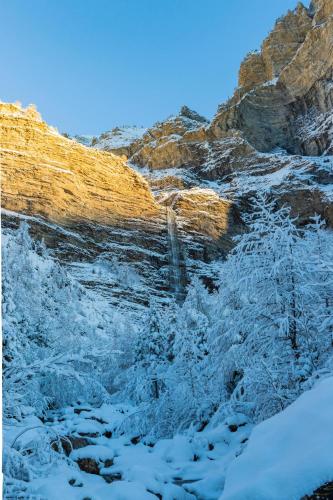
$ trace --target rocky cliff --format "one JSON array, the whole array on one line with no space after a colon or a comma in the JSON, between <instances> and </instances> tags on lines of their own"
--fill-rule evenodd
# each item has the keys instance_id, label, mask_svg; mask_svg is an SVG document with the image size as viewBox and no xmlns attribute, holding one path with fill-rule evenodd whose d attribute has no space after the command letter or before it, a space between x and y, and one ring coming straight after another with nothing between
<instances>
[{"instance_id":1,"label":"rocky cliff","mask_svg":"<svg viewBox=\"0 0 333 500\"><path fill-rule=\"evenodd\" d=\"M331 113L332 108L333 24L333 3L329 0L322 0L313 3L308 10L300 3L296 9L277 21L275 27L262 44L261 51L248 56L241 66L239 74L239 86L231 100L221 107L213 120L210 130L214 137L222 137L233 129L240 130L243 137L259 150L268 151L277 146L295 154L315 155L332 153L332 139L333 129L332 120L327 120L327 113ZM303 130L310 121L317 124L310 130Z\"/></svg>"},{"instance_id":2,"label":"rocky cliff","mask_svg":"<svg viewBox=\"0 0 333 500\"><path fill-rule=\"evenodd\" d=\"M34 234L45 242L63 260L88 284L101 286L112 299L126 296L128 300L146 304L150 293L156 293L162 298L173 292L173 279L170 275L170 227L168 219L170 204L164 199L155 197L143 176L125 164L122 158L116 155L84 146L59 134L56 130L48 126L33 107L23 109L17 105L0 103L0 139L1 149L3 226L14 226L23 218L28 220ZM184 290L188 278L197 266L195 261L199 260L204 268L214 256L224 255L230 245L230 234L235 231L234 224L228 225L229 204L221 201L212 211L207 204L207 216L210 220L210 229L191 222L196 206L190 200L198 194L189 193L179 217L180 228L177 243L179 250L179 266L182 275L180 297ZM124 276L115 276L107 270L117 258L116 268L121 264L131 269L132 277L124 281ZM189 254L193 259L193 263L183 264ZM179 224L178 217L175 212L175 225Z\"/></svg>"},{"instance_id":3,"label":"rocky cliff","mask_svg":"<svg viewBox=\"0 0 333 500\"><path fill-rule=\"evenodd\" d=\"M333 150L332 142L333 138L332 107L333 93L332 78L333 56L333 5L332 0L317 0L307 9L300 2L294 11L290 11L277 21L273 29L264 41L260 50L247 55L240 68L238 86L230 100L220 106L210 125L206 125L199 120L180 124L183 117L182 113L152 128L144 135L142 140L135 143L131 152L133 160L140 165L155 168L168 166L177 167L202 164L209 153L207 151L215 148L215 141L232 137L234 141L244 139L259 151L266 152L270 151L275 147L280 147L292 154L313 155L332 154ZM209 144L210 148L204 151L203 144Z\"/></svg>"},{"instance_id":4,"label":"rocky cliff","mask_svg":"<svg viewBox=\"0 0 333 500\"><path fill-rule=\"evenodd\" d=\"M119 127L92 140L86 136L75 141L62 136L43 122L34 108L23 109L13 104L0 104L0 140L2 164L2 201L5 212L3 224L10 227L23 217L28 218L35 236L44 238L47 244L85 283L101 287L112 301L123 300L146 305L149 296L154 293L162 300L173 294L180 300L184 296L186 285L194 274L201 276L209 286L214 286L215 261L225 257L232 245L232 236L244 230L240 212L248 209L250 198L259 191L267 192L281 203L290 204L301 225L307 223L314 213L319 213L333 227L333 116L332 112L333 94L333 0L315 0L308 9L301 4L278 20L259 51L248 54L240 68L238 86L232 98L220 107L211 122L183 105L179 113L147 129ZM120 275L109 271L117 259L116 269L127 266Z\"/></svg>"},{"instance_id":5,"label":"rocky cliff","mask_svg":"<svg viewBox=\"0 0 333 500\"><path fill-rule=\"evenodd\" d=\"M232 98L220 107L210 124L192 111L184 115L183 111L148 130L141 139L134 141L128 150L130 162L143 168L143 172L153 189L176 189L198 186L210 187L241 204L256 191L256 183L249 179L256 178L258 186L272 191L283 201L290 200L295 215L299 215L302 222L306 221L313 211L317 211L332 225L332 199L329 187L332 181L333 127L333 84L332 80L333 62L333 0L317 0L307 9L300 3L277 21L272 31L263 42L260 50L247 55L240 68L238 86Z\"/></svg>"},{"instance_id":6,"label":"rocky cliff","mask_svg":"<svg viewBox=\"0 0 333 500\"><path fill-rule=\"evenodd\" d=\"M151 193L146 181L140 175L130 168L117 156L85 147L74 141L65 138L43 122L37 111L32 108L24 110L14 105L0 104L1 136L1 160L3 168L2 183L3 204L8 209L42 216L55 222L69 224L79 221L88 221L108 224L135 218L148 220L158 216L161 210Z\"/></svg>"}]
</instances>

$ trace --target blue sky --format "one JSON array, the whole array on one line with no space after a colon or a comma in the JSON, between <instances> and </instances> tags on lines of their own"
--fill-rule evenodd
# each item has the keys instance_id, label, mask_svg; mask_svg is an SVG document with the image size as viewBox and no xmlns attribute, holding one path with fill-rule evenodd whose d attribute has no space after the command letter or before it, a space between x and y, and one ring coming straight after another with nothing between
<instances>
[{"instance_id":1,"label":"blue sky","mask_svg":"<svg viewBox=\"0 0 333 500\"><path fill-rule=\"evenodd\" d=\"M215 112L218 104L231 95L236 84L239 64L248 51L258 48L262 40L272 27L277 17L296 6L296 0L2 0L0 40L0 63L2 70L0 81L0 99L7 101L20 101L24 104L35 103L45 120L63 132L96 134L122 124L148 125L175 113L184 103L210 118Z\"/></svg>"}]
</instances>

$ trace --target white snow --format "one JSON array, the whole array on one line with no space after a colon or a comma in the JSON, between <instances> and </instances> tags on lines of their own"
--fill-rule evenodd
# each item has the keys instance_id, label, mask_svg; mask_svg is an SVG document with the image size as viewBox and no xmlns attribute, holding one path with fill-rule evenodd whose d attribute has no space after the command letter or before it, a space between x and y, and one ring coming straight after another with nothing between
<instances>
[{"instance_id":1,"label":"white snow","mask_svg":"<svg viewBox=\"0 0 333 500\"><path fill-rule=\"evenodd\" d=\"M70 138L74 139L77 142L85 146L91 146L92 141L94 138L94 136L92 135L76 135Z\"/></svg>"},{"instance_id":2,"label":"white snow","mask_svg":"<svg viewBox=\"0 0 333 500\"><path fill-rule=\"evenodd\" d=\"M106 132L99 137L96 144L92 145L97 149L108 150L120 148L127 146L136 140L141 138L147 130L147 129L143 127L129 126L123 127L117 127L108 132Z\"/></svg>"},{"instance_id":3,"label":"white snow","mask_svg":"<svg viewBox=\"0 0 333 500\"><path fill-rule=\"evenodd\" d=\"M220 500L298 500L303 496L311 493L316 489L327 482L333 480L333 434L332 430L333 414L333 376L322 381L313 389L304 393L292 404L282 412L256 426L251 436L245 452L232 463L227 473L225 488Z\"/></svg>"},{"instance_id":4,"label":"white snow","mask_svg":"<svg viewBox=\"0 0 333 500\"><path fill-rule=\"evenodd\" d=\"M71 459L75 460L83 458L92 458L98 460L102 460L113 459L114 455L113 450L109 447L101 445L88 445L88 446L74 450L71 454Z\"/></svg>"},{"instance_id":5,"label":"white snow","mask_svg":"<svg viewBox=\"0 0 333 500\"><path fill-rule=\"evenodd\" d=\"M329 185L322 185L320 186L320 190L325 196L328 201L332 202L333 200L333 185L331 184L327 184Z\"/></svg>"},{"instance_id":6,"label":"white snow","mask_svg":"<svg viewBox=\"0 0 333 500\"><path fill-rule=\"evenodd\" d=\"M241 451L252 429L251 424L246 424L235 416L231 421L242 423L237 432L230 432L229 419L214 428L208 428L201 432L188 431L184 434L178 434L170 439L160 439L155 445L143 440L136 444L131 441L131 436L128 430L123 434L123 425L137 409L128 405L114 405L104 404L98 409L82 403L79 407L79 414L71 407L49 412L50 421L44 424L45 432L52 436L75 436L96 431L100 434L107 429L113 433L111 439L101 434L97 437L88 437L90 444L72 451L69 456L70 461L60 456L56 461L29 483L29 493L40 496L49 500L68 499L81 500L87 496L95 500L104 500L108 498L123 500L143 499L148 500L160 495L167 500L193 500L197 498L208 500L216 500L222 492L227 466ZM93 460L99 465L100 475L89 474L80 470L75 462L79 460L88 458ZM40 427L25 434L25 442L30 441L33 432L41 432L41 420L28 418L25 424L27 428L33 424ZM6 443L11 444L17 432L13 428L5 432ZM109 475L120 478L108 483L102 478ZM112 461L110 465L105 461Z\"/></svg>"},{"instance_id":7,"label":"white snow","mask_svg":"<svg viewBox=\"0 0 333 500\"><path fill-rule=\"evenodd\" d=\"M147 437L139 441L130 421L134 414L144 421L143 407L109 404L110 398L98 408L82 402L77 404L79 408L72 406L51 411L45 411L46 423L34 416L26 405L21 426L5 427L6 444L12 451L33 448L35 442L40 447L49 443L50 436L86 437L88 444L71 452L68 459L48 448L51 463L31 478L26 498L103 500L109 498L120 500L146 500L160 496L165 500L218 500L298 500L333 478L333 376L317 384L314 389L305 393L282 412L256 426L250 436L253 426L239 412L226 418L220 414L201 433L191 429L179 435L180 425L172 433L172 438L149 442ZM143 250L131 243L110 240L104 244L105 258L90 262L78 262L70 265L70 275L111 287L117 292L117 282L133 293L149 294L149 290L131 266L124 266L117 261L107 261L113 249L131 247L142 254L141 266L145 266L145 256L160 255L149 248ZM93 335L93 344L83 344L82 350L91 349L98 338L109 357L114 351L109 339L109 325L115 325L114 335L132 340L129 323L120 321L124 311L119 308L108 320L106 301L96 292L88 291L78 300L79 307L69 313L70 319L63 330L67 333L81 324ZM314 166L307 163L294 170L292 161L276 170L263 168L261 177L256 169L240 173L231 184L206 183L215 189L195 188L191 191L211 196L212 203L223 188L262 192L294 182L301 186L304 180L312 181ZM249 308L245 288L246 282L242 278L243 284L239 302L246 305L242 314L235 308L236 329L233 318L225 323L238 341L240 324L249 325L254 309ZM280 293L284 301L286 296L272 288L262 288L262 283L272 283L271 274L262 274L266 281L251 281L251 291L261 315L267 306L262 291L269 290L269 294ZM169 236L171 240L173 264L177 267L179 263L173 215L169 213ZM75 462L87 458L95 460L99 467L100 476L81 471ZM29 269L42 276L48 265L52 271L50 257L44 260L36 254ZM79 239L80 236L34 217L3 211L7 215L40 222ZM332 185L312 182L311 189L321 189L327 197L332 196ZM300 281L301 299L314 296L306 293L306 285L316 286L316 281ZM330 171L332 164L330 159L317 160L318 170ZM263 393L269 403L272 396L260 379L257 388L265 387ZM169 394L176 394L177 385L181 385L181 371ZM34 471L33 454L27 453L24 457ZM230 302L220 302L226 304L221 315L230 316ZM8 304L15 310L23 299L16 299ZM251 387L250 397L243 405L255 405ZM247 261L249 270L255 260L242 259L242 270ZM316 342L324 328L318 323L316 334ZM184 400L192 398L185 384ZM311 265L309 269L312 277L319 268ZM263 245L264 239L260 230L260 248L271 248ZM112 476L113 482L108 484L102 477ZM280 264L283 277L289 268ZM311 300L299 302L306 309ZM181 229L183 221L179 218L176 229ZM188 313L191 319L195 317L191 306ZM256 318L262 330L268 327ZM270 350L268 357L281 351ZM111 366L109 379L116 371ZM255 364L255 357L251 355L250 363ZM56 309L51 321L59 314ZM184 343L183 328L179 328ZM321 291L326 290L324 279ZM196 361L186 366L195 367ZM219 269L217 262L210 264ZM316 315L320 317L320 311L315 309ZM313 318L304 314L305 320ZM187 266L193 261L188 257ZM171 405L172 414L177 413ZM69 304L73 303L73 292ZM98 353L92 350L92 357ZM96 336L99 329L103 332Z\"/></svg>"},{"instance_id":8,"label":"white snow","mask_svg":"<svg viewBox=\"0 0 333 500\"><path fill-rule=\"evenodd\" d=\"M262 84L262 87L272 86L276 85L278 81L278 77L276 77Z\"/></svg>"}]
</instances>

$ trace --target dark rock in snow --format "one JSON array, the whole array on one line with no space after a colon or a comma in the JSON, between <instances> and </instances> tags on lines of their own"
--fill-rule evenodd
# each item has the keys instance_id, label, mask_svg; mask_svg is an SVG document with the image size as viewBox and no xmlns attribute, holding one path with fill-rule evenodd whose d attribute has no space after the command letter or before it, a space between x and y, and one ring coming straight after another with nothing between
<instances>
[{"instance_id":1,"label":"dark rock in snow","mask_svg":"<svg viewBox=\"0 0 333 500\"><path fill-rule=\"evenodd\" d=\"M94 459L90 458L79 458L77 461L78 465L81 470L90 474L100 475L100 471L98 463Z\"/></svg>"}]
</instances>

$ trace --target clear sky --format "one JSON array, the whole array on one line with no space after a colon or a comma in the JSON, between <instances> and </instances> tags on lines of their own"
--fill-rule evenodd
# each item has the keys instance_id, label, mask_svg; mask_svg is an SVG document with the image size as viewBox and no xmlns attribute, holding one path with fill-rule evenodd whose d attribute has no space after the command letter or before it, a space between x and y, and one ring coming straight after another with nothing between
<instances>
[{"instance_id":1,"label":"clear sky","mask_svg":"<svg viewBox=\"0 0 333 500\"><path fill-rule=\"evenodd\" d=\"M258 48L262 40L272 27L277 17L296 6L297 0L0 0L1 29L0 34L0 99L6 101L21 101L24 105L35 103L45 120L63 132L96 134L122 124L150 125L154 122L177 112L184 103L210 118L215 112L218 104L231 95L236 84L239 64L248 51Z\"/></svg>"}]
</instances>

